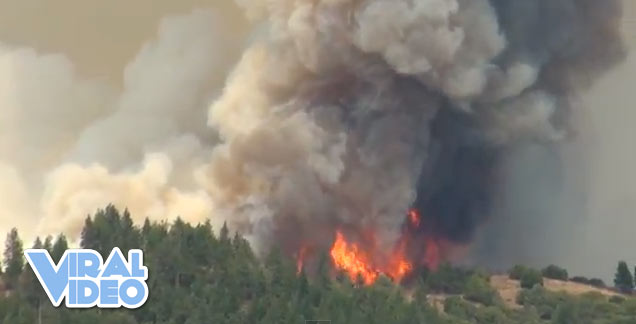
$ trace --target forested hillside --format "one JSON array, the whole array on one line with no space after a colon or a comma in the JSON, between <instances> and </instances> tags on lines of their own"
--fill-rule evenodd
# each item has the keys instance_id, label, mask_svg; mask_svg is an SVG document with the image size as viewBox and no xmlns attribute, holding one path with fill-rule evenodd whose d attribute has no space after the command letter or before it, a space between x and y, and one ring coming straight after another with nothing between
<instances>
[{"instance_id":1,"label":"forested hillside","mask_svg":"<svg viewBox=\"0 0 636 324\"><path fill-rule=\"evenodd\" d=\"M247 241L224 227L216 235L209 223L193 226L180 221L171 224L146 222L142 227L134 226L129 214L110 206L87 218L82 234L81 246L108 255L113 247L118 246L124 251L139 247L145 251L145 264L149 270L150 297L142 308L135 310L71 310L52 307L34 275L22 256L24 246L15 230L7 237L3 268L3 292L0 298L0 324L74 324L79 323L102 324L132 324L136 323L187 324L222 323L245 324L299 324L309 320L329 320L333 323L351 324L480 323L512 323L636 324L636 300L628 297L610 297L599 294L569 295L544 289L541 284L542 272L517 268L510 277L518 276L523 288L517 297L518 307L507 306L489 282L489 276L479 271L442 265L437 272L424 272L408 287L395 285L385 277L368 286L351 282L346 275L333 273L328 257L323 257L316 275L309 277L303 271L298 275L295 262L275 250L261 260L255 256ZM68 246L66 237L60 236L36 240L32 247L48 249L56 262ZM560 271L552 271L548 275L560 275Z\"/></svg>"}]
</instances>

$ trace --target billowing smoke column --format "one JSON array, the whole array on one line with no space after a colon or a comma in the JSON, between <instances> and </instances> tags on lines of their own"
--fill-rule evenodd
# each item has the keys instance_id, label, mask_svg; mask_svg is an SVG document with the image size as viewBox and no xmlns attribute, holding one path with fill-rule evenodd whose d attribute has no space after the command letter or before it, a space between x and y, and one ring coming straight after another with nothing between
<instances>
[{"instance_id":1,"label":"billowing smoke column","mask_svg":"<svg viewBox=\"0 0 636 324\"><path fill-rule=\"evenodd\" d=\"M577 112L572 100L597 77L624 57L619 33L620 5L618 1L576 0L421 0L393 0L239 1L253 18L260 19L267 33L246 51L221 97L212 105L209 124L218 129L222 140L206 173L209 191L236 226L264 242L276 242L292 253L306 247L326 248L333 242L334 232L342 231L349 240L388 251L400 240L407 211L414 206L423 217L416 232L459 244L468 243L479 226L487 220L498 189L498 164L510 148L528 141L551 145L568 138L570 115Z\"/></svg>"},{"instance_id":2,"label":"billowing smoke column","mask_svg":"<svg viewBox=\"0 0 636 324\"><path fill-rule=\"evenodd\" d=\"M133 216L163 219L180 215L193 222L211 217L217 227L223 221L248 236L259 250L278 245L291 255L338 247L343 258L362 253L374 263L396 264L396 277L408 269L402 259L424 258L441 252L429 246L423 256L413 242L436 240L453 245L466 245L490 215L494 198L498 196L499 164L510 149L526 141L551 146L567 138L576 95L624 57L619 33L620 3L616 0L237 0L257 27L250 43L220 92L239 45L220 15L204 10L164 21L156 41L148 43L125 70L122 90L79 78L68 61L61 56L40 56L29 50L0 47L0 205L0 220L5 228L29 218L23 226L45 234L58 231L77 234L86 215L109 203L129 207ZM411 207L420 212L417 221L404 225Z\"/></svg>"}]
</instances>

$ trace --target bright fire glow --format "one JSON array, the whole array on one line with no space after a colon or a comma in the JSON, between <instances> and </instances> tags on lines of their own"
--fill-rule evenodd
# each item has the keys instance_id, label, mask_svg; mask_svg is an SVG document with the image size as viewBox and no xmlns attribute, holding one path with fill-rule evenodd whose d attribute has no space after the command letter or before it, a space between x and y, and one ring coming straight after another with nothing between
<instances>
[{"instance_id":1,"label":"bright fire glow","mask_svg":"<svg viewBox=\"0 0 636 324\"><path fill-rule=\"evenodd\" d=\"M406 239L401 239L398 247L391 257L389 268L387 272L387 275L397 282L400 282L404 276L405 276L413 270L413 266L408 260L406 254Z\"/></svg>"},{"instance_id":2,"label":"bright fire glow","mask_svg":"<svg viewBox=\"0 0 636 324\"><path fill-rule=\"evenodd\" d=\"M355 243L348 243L345 239L343 234L339 230L336 234L336 239L330 253L333 261L336 267L344 271L348 274L352 281L356 281L359 275L367 286L371 284L378 278L378 271L374 269L371 265L369 256Z\"/></svg>"},{"instance_id":3,"label":"bright fire glow","mask_svg":"<svg viewBox=\"0 0 636 324\"><path fill-rule=\"evenodd\" d=\"M372 258L368 252L355 243L348 243L341 231L336 232L336 239L330 252L334 265L339 269L345 271L354 283L360 276L364 284L369 285L376 281L380 274L384 274L397 282L401 281L403 277L412 271L413 267L405 255L406 241L401 240L399 245L388 259L387 265L383 267L377 265L372 262Z\"/></svg>"},{"instance_id":4,"label":"bright fire glow","mask_svg":"<svg viewBox=\"0 0 636 324\"><path fill-rule=\"evenodd\" d=\"M432 270L437 270L445 250L444 240L440 240L421 230L422 220L421 216L415 208L408 212L406 221L409 226L405 230L390 254L380 253L376 247L373 239L365 244L358 243L354 241L347 240L343 232L338 230L335 234L335 240L330 251L330 255L335 268L344 272L355 283L360 277L365 285L372 285L382 273L396 282L400 282L414 270L414 264L422 265ZM301 248L298 254L298 272L302 270L304 257L306 253L305 248ZM419 245L425 249L413 253L407 252Z\"/></svg>"}]
</instances>

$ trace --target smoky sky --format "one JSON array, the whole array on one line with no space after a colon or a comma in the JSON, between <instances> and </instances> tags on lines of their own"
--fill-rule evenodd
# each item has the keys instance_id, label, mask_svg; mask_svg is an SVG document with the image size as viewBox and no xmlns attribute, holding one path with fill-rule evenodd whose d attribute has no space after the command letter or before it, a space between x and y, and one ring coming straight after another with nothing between
<instances>
[{"instance_id":1,"label":"smoky sky","mask_svg":"<svg viewBox=\"0 0 636 324\"><path fill-rule=\"evenodd\" d=\"M597 276L611 283L616 261L623 259L633 262L633 255L627 246L633 245L632 235L625 228L633 228L636 221L633 215L634 206L626 201L633 200L634 192L629 188L634 174L626 165L633 161L633 151L622 146L625 139L635 136L627 124L631 114L633 99L626 87L636 76L633 53L624 62L599 80L599 84L581 95L581 99L575 101L579 111L569 119L574 131L569 139L555 145L540 145L531 142L520 146L505 156L503 171L508 175L503 184L505 192L498 199L490 220L479 233L477 242L473 244L472 262L493 267L502 270L516 263L527 263L541 267L552 263L566 266L573 275ZM632 1L625 1L621 21L623 36L629 52L633 52L636 11Z\"/></svg>"},{"instance_id":2,"label":"smoky sky","mask_svg":"<svg viewBox=\"0 0 636 324\"><path fill-rule=\"evenodd\" d=\"M238 208L243 213L233 213L233 222L262 242L276 244L280 237L300 237L291 250L307 244L319 244L307 231L317 227L333 233L338 227L354 228L349 235L355 236L369 228L376 228L382 241L393 242L409 207L420 208L427 231L459 243L468 243L495 212L507 189L506 182L517 174L505 168L507 157L528 144L555 150L573 134L572 121L579 110L574 99L625 57L620 31L622 8L619 1L438 1L420 2L375 0L359 2L343 1L315 3L276 1L263 5L255 1L239 2L254 18L266 21L271 33L247 50L222 95L212 106L210 122L218 127L226 148L216 152L209 174L218 180L222 172L234 176L217 189L227 198L218 202L235 211L243 199L250 208ZM272 134L272 128L293 136L283 145L281 136ZM298 203L299 196L313 197L312 203ZM249 116L249 121L242 125L228 123ZM530 192L542 189L528 182ZM317 123L326 118L330 123Z\"/></svg>"},{"instance_id":3,"label":"smoky sky","mask_svg":"<svg viewBox=\"0 0 636 324\"><path fill-rule=\"evenodd\" d=\"M425 166L427 173L420 180L418 196L415 206L422 211L425 218L430 218L429 225L438 228L442 235L462 243L469 242L477 229L502 208L497 204L510 205L504 213L513 213L517 217L531 217L535 214L545 214L554 209L563 177L558 175L564 167L558 154L560 143L568 140L572 115L578 113L569 97L576 95L576 83L588 83L590 75L601 73L622 59L624 50L620 40L614 34L614 40L606 44L603 35L616 33L621 15L620 3L589 1L491 1L497 13L498 20L508 43L507 47L492 63L503 66L519 60L525 60L538 67L537 81L523 92L542 91L555 101L555 111L549 119L550 126L563 132L563 138L556 141L549 141L528 137L514 139L501 145L487 139L490 128L470 113L450 112L448 108L439 112L432 124L431 158ZM511 172L514 155L527 154L531 162ZM521 181L528 167L536 167L544 173ZM543 234L539 228L525 230L539 237ZM478 109L488 109L492 102L477 103ZM525 186L524 191L510 185L515 182L521 182L516 186ZM533 151L541 152L538 156L520 152ZM580 74L588 74L579 82ZM534 203L539 206L523 206ZM544 175L548 181L541 180Z\"/></svg>"},{"instance_id":4,"label":"smoky sky","mask_svg":"<svg viewBox=\"0 0 636 324\"><path fill-rule=\"evenodd\" d=\"M519 258L541 263L548 258L545 246L534 246L531 238L543 232L565 251L576 236L557 224L595 221L602 227L604 217L591 214L580 201L594 201L594 213L603 215L610 205L600 189L574 194L570 187L593 187L606 181L609 172L611 156L630 156L617 146L594 146L595 141L618 142L605 122L596 132L588 127L594 121L615 120L622 110L605 109L604 100L627 102L632 94L602 79L622 62L626 52L621 33L623 16L634 10L618 1L564 0L505 1L501 0L361 1L239 1L235 3L209 1L137 3L85 1L35 2L32 6L16 1L3 3L0 39L0 156L1 230L18 225L31 235L62 231L75 236L87 214L110 203L129 208L135 218L172 219L178 215L194 222L209 218L218 225L225 221L248 236L257 248L281 243L293 250L305 241L322 246L338 227L348 228L351 235L376 227L381 240L391 247L409 208L418 207L433 232L460 243L475 242L475 256L493 264ZM625 194L626 182L619 186L600 185ZM632 79L628 71L605 78ZM592 87L601 79L602 91ZM631 174L625 162L622 173ZM593 101L585 95L592 88Z\"/></svg>"}]
</instances>

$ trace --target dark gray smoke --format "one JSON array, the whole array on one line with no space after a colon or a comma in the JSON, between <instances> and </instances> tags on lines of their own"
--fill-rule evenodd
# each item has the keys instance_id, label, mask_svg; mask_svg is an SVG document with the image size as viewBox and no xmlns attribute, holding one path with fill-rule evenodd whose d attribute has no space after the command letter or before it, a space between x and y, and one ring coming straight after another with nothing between
<instances>
[{"instance_id":1,"label":"dark gray smoke","mask_svg":"<svg viewBox=\"0 0 636 324\"><path fill-rule=\"evenodd\" d=\"M380 242L388 249L395 242L408 209L416 206L424 218L420 229L459 244L470 242L478 228L489 219L505 185L504 161L518 146L530 144L556 148L574 130L571 121L577 107L572 101L604 72L622 60L624 51L619 31L621 14L620 1L576 0L427 0L384 0L260 1L240 0L240 4L269 30L245 52L223 94L210 109L210 124L219 130L224 143L215 149L211 165L206 170L206 184L219 209L225 211L234 224L261 242L280 242L291 252L303 246L328 246L335 229L342 229L361 240L369 230L377 231Z\"/></svg>"},{"instance_id":2,"label":"dark gray smoke","mask_svg":"<svg viewBox=\"0 0 636 324\"><path fill-rule=\"evenodd\" d=\"M623 48L618 33L621 9L617 1L516 1L494 0L490 2L496 10L499 23L508 42L507 48L492 62L501 69L520 61L527 62L534 67L537 74L535 83L524 89L520 96L539 92L544 94L544 100L553 101L554 109L548 121L553 129L566 136L570 129L571 114L576 113L571 100L603 72L623 58ZM555 143L534 138L519 138L502 144L488 140L485 135L490 131L488 121L484 129L480 124L480 117L447 109L439 112L432 124L433 143L431 147L431 157L425 165L426 173L421 177L417 200L415 205L442 235L456 241L465 242L469 240L477 227L492 214L497 194L505 195L500 164L518 148L531 144L542 145L548 150L555 149ZM474 110L491 110L494 102L481 102L473 105ZM559 166L545 166L544 173L558 172ZM528 182L528 187L538 190L553 189L534 185ZM549 204L549 199L534 202ZM558 187L558 178L553 178Z\"/></svg>"}]
</instances>

